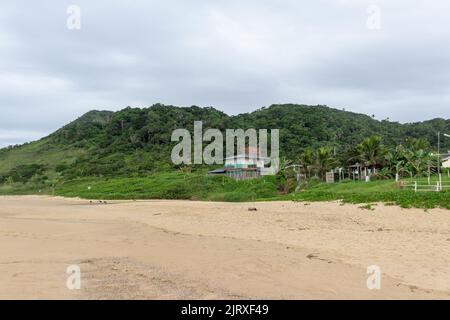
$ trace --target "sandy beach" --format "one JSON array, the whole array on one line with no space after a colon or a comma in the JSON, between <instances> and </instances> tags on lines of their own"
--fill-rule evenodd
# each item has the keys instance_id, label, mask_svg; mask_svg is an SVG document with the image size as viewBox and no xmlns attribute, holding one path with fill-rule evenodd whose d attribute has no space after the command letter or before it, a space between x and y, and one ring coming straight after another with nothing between
<instances>
[{"instance_id":1,"label":"sandy beach","mask_svg":"<svg viewBox=\"0 0 450 320\"><path fill-rule=\"evenodd\" d=\"M151 201L110 201L106 204L84 200L31 196L0 196L0 299L296 299L450 299L450 211L437 209L427 211L378 205L372 210L364 210L355 205L344 205L337 203L266 202L262 203L227 203L155 200ZM79 266L81 271L81 289L69 290L66 285L67 277L66 270L69 265ZM378 265L382 273L380 290L368 290L367 285L367 266Z\"/></svg>"}]
</instances>

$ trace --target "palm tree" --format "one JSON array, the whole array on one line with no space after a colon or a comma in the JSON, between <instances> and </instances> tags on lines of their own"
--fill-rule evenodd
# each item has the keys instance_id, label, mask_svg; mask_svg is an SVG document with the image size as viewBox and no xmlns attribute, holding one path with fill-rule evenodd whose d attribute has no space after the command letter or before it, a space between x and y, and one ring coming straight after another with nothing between
<instances>
[{"instance_id":1,"label":"palm tree","mask_svg":"<svg viewBox=\"0 0 450 320\"><path fill-rule=\"evenodd\" d=\"M292 176L292 169L288 169L291 163L291 161L286 159L287 158L282 158L279 164L279 169L276 175L277 187L280 192L285 194L290 192L294 187L295 189L296 181Z\"/></svg>"},{"instance_id":2,"label":"palm tree","mask_svg":"<svg viewBox=\"0 0 450 320\"><path fill-rule=\"evenodd\" d=\"M431 157L430 153L422 149L418 149L420 150L409 150L405 154L405 155L408 165L412 168L411 173L417 176L424 174L428 170L428 166L431 161Z\"/></svg>"},{"instance_id":3,"label":"palm tree","mask_svg":"<svg viewBox=\"0 0 450 320\"><path fill-rule=\"evenodd\" d=\"M317 150L315 160L315 166L318 172L319 176L324 180L326 172L332 168L336 163L336 162L332 154L332 150L330 148L326 147L322 147Z\"/></svg>"},{"instance_id":4,"label":"palm tree","mask_svg":"<svg viewBox=\"0 0 450 320\"><path fill-rule=\"evenodd\" d=\"M381 142L381 137L375 135L366 139L361 143L357 147L360 159L365 165L374 169L377 165L382 164L386 154L386 151Z\"/></svg>"},{"instance_id":5,"label":"palm tree","mask_svg":"<svg viewBox=\"0 0 450 320\"><path fill-rule=\"evenodd\" d=\"M312 177L311 176L311 171L313 168L315 159L314 158L314 153L313 149L309 148L306 148L299 158L300 163L303 167L308 178Z\"/></svg>"},{"instance_id":6,"label":"palm tree","mask_svg":"<svg viewBox=\"0 0 450 320\"><path fill-rule=\"evenodd\" d=\"M429 148L429 143L426 139L420 138L418 139L412 138L405 140L405 145L406 149L413 151L426 150Z\"/></svg>"},{"instance_id":7,"label":"palm tree","mask_svg":"<svg viewBox=\"0 0 450 320\"><path fill-rule=\"evenodd\" d=\"M407 161L404 155L405 154L405 150L403 146L399 145L393 150L387 153L385 158L390 171L394 173L397 181L400 178L401 174L407 172Z\"/></svg>"}]
</instances>

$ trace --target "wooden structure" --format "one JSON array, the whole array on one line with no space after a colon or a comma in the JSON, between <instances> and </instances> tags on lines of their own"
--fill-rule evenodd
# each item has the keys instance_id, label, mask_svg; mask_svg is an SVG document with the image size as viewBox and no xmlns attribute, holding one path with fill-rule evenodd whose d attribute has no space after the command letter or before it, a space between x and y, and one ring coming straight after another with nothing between
<instances>
[{"instance_id":1,"label":"wooden structure","mask_svg":"<svg viewBox=\"0 0 450 320\"><path fill-rule=\"evenodd\" d=\"M378 169L374 168L370 168L366 165L360 164L361 163L357 163L353 165L348 166L351 177L354 181L355 180L367 181L367 178L376 173Z\"/></svg>"},{"instance_id":2,"label":"wooden structure","mask_svg":"<svg viewBox=\"0 0 450 320\"><path fill-rule=\"evenodd\" d=\"M260 156L257 152L249 152L247 148L245 154L240 154L230 157L225 158L225 164L224 168L215 170L209 172L209 174L216 174L225 175L236 180L243 180L254 179L260 177L263 173L267 174L269 168L265 168L266 161L270 160L269 158Z\"/></svg>"}]
</instances>

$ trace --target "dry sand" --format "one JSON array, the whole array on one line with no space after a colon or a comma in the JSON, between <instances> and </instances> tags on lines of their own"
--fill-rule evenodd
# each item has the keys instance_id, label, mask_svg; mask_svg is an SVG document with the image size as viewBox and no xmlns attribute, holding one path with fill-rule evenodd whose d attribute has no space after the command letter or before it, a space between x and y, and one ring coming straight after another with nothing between
<instances>
[{"instance_id":1,"label":"dry sand","mask_svg":"<svg viewBox=\"0 0 450 320\"><path fill-rule=\"evenodd\" d=\"M0 299L241 299L450 299L450 211L407 209L377 205L374 211L365 210L353 205L342 205L336 202L322 203L269 202L265 203L222 203L179 201L111 201L106 205L84 200L29 196L0 197ZM81 290L69 290L66 286L66 267L77 264L81 269ZM378 265L382 270L381 290L367 290L367 269L368 265ZM255 207L258 211L249 211L248 207Z\"/></svg>"}]
</instances>

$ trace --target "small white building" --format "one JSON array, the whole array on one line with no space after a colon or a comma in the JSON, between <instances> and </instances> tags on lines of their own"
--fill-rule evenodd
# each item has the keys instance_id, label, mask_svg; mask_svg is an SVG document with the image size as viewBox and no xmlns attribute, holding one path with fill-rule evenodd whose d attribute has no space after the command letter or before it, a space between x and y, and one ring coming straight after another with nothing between
<instances>
[{"instance_id":1,"label":"small white building","mask_svg":"<svg viewBox=\"0 0 450 320\"><path fill-rule=\"evenodd\" d=\"M445 168L450 168L450 154L446 154L448 155L443 156L442 161L442 167Z\"/></svg>"},{"instance_id":2,"label":"small white building","mask_svg":"<svg viewBox=\"0 0 450 320\"><path fill-rule=\"evenodd\" d=\"M225 158L225 168L264 168L265 162L269 158L260 157L256 155L248 154L241 154L234 156Z\"/></svg>"},{"instance_id":3,"label":"small white building","mask_svg":"<svg viewBox=\"0 0 450 320\"><path fill-rule=\"evenodd\" d=\"M245 154L240 154L230 157L224 158L224 168L215 170L208 172L211 174L220 174L225 175L237 180L251 179L259 177L262 175L269 175L274 174L274 170L272 167L266 168L264 163L270 163L270 158L259 156L257 152L252 153L247 150Z\"/></svg>"}]
</instances>

